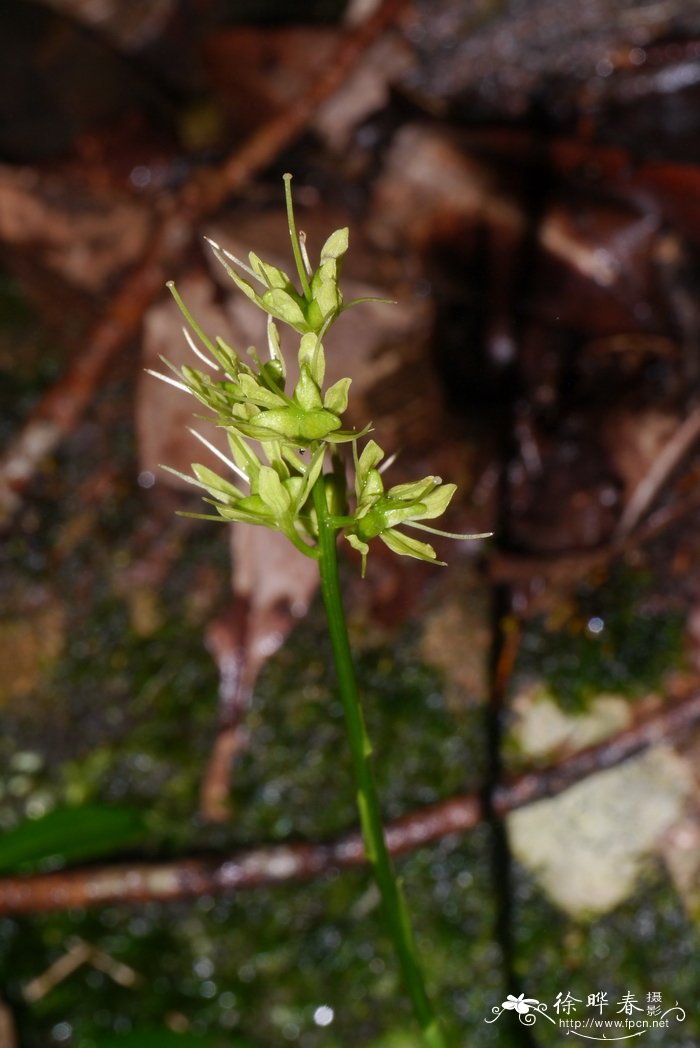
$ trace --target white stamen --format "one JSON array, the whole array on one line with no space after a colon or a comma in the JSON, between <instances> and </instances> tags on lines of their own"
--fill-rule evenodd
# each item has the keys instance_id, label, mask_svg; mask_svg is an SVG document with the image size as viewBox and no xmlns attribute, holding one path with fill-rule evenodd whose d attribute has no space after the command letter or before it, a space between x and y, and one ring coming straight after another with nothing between
<instances>
[{"instance_id":1,"label":"white stamen","mask_svg":"<svg viewBox=\"0 0 700 1048\"><path fill-rule=\"evenodd\" d=\"M208 358L196 345L190 333L187 328L183 326L182 330L189 347L198 358L210 368L216 371L221 371L220 367L213 361Z\"/></svg>"},{"instance_id":2,"label":"white stamen","mask_svg":"<svg viewBox=\"0 0 700 1048\"><path fill-rule=\"evenodd\" d=\"M266 287L265 283L260 278L251 267L228 251L210 238L206 236L203 238L209 243L217 257L228 271L229 268L224 261L225 258L233 262L261 284Z\"/></svg>"},{"instance_id":3,"label":"white stamen","mask_svg":"<svg viewBox=\"0 0 700 1048\"><path fill-rule=\"evenodd\" d=\"M201 434L195 430L188 427L190 433L194 436L222 461L238 476L245 482L249 482L249 479L245 473L218 448Z\"/></svg>"},{"instance_id":4,"label":"white stamen","mask_svg":"<svg viewBox=\"0 0 700 1048\"><path fill-rule=\"evenodd\" d=\"M276 335L276 328L272 316L268 314L267 323L268 349L271 360L276 360L283 364L283 362L278 344L278 335Z\"/></svg>"},{"instance_id":5,"label":"white stamen","mask_svg":"<svg viewBox=\"0 0 700 1048\"><path fill-rule=\"evenodd\" d=\"M402 522L402 526L407 526L439 536L459 540L473 540L489 538L493 536L493 532L464 534L454 533L431 527L413 520L407 520Z\"/></svg>"},{"instance_id":6,"label":"white stamen","mask_svg":"<svg viewBox=\"0 0 700 1048\"><path fill-rule=\"evenodd\" d=\"M191 395L194 395L191 389L184 384L168 376L150 369L145 369L147 373L179 389Z\"/></svg>"},{"instance_id":7,"label":"white stamen","mask_svg":"<svg viewBox=\"0 0 700 1048\"><path fill-rule=\"evenodd\" d=\"M396 460L399 454L398 450L390 455L388 459L378 467L378 471L381 475L392 466Z\"/></svg>"},{"instance_id":8,"label":"white stamen","mask_svg":"<svg viewBox=\"0 0 700 1048\"><path fill-rule=\"evenodd\" d=\"M305 232L300 230L298 235L299 245L307 276L312 277L313 273L306 247L306 236Z\"/></svg>"}]
</instances>

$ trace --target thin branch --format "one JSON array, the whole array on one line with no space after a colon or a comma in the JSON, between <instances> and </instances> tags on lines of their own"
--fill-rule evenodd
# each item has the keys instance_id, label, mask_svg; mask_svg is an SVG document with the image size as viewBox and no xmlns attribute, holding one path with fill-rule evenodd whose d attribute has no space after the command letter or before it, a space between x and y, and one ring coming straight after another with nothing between
<instances>
[{"instance_id":1,"label":"thin branch","mask_svg":"<svg viewBox=\"0 0 700 1048\"><path fill-rule=\"evenodd\" d=\"M125 987L132 987L141 982L141 977L134 969L80 938L76 937L69 941L67 951L62 955L42 973L23 987L23 996L27 1002L34 1003L42 999L56 986L60 984L81 966L88 964L103 972L115 982Z\"/></svg>"},{"instance_id":2,"label":"thin branch","mask_svg":"<svg viewBox=\"0 0 700 1048\"><path fill-rule=\"evenodd\" d=\"M0 915L14 915L122 903L165 902L216 894L229 894L266 885L311 879L332 870L364 865L366 861L360 833L352 833L327 843L298 843L263 846L216 860L188 859L167 863L149 863L73 869L69 871L0 879ZM569 756L552 766L526 773L494 790L492 808L500 816L538 800L557 795L596 772L613 767L654 745L686 734L691 727L700 723L700 690L599 744ZM389 851L396 857L451 835L469 832L481 822L485 810L479 792L458 796L412 812L386 826L386 840Z\"/></svg>"},{"instance_id":3,"label":"thin branch","mask_svg":"<svg viewBox=\"0 0 700 1048\"><path fill-rule=\"evenodd\" d=\"M655 458L653 463L632 493L618 522L613 539L613 543L620 543L629 535L643 516L680 462L700 436L700 407L696 407L680 426Z\"/></svg>"}]
</instances>

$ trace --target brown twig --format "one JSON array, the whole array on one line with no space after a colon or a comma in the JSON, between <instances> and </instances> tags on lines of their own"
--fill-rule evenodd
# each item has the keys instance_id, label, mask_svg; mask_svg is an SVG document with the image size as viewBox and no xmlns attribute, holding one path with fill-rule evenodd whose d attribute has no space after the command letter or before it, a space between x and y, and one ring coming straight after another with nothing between
<instances>
[{"instance_id":1,"label":"brown twig","mask_svg":"<svg viewBox=\"0 0 700 1048\"><path fill-rule=\"evenodd\" d=\"M617 544L621 543L634 529L680 462L700 436L700 407L696 407L679 427L657 456L648 472L644 475L632 494L618 522L613 541Z\"/></svg>"},{"instance_id":2,"label":"brown twig","mask_svg":"<svg viewBox=\"0 0 700 1048\"><path fill-rule=\"evenodd\" d=\"M0 461L0 520L9 518L19 508L21 496L42 461L73 428L89 404L99 379L117 352L136 334L147 309L162 291L163 285L184 255L197 223L216 212L230 195L241 190L258 172L271 163L304 129L321 104L341 86L373 40L395 21L407 0L385 0L366 21L345 34L329 64L312 85L282 113L269 121L218 167L199 173L174 197L165 201L146 256L126 275L112 301L85 339L85 343L56 385L41 399Z\"/></svg>"},{"instance_id":3,"label":"brown twig","mask_svg":"<svg viewBox=\"0 0 700 1048\"><path fill-rule=\"evenodd\" d=\"M0 914L8 915L121 903L180 900L210 894L222 894L294 880L309 880L328 871L362 865L366 862L360 834L352 833L328 843L298 843L263 846L218 860L185 859L176 862L84 868L63 872L0 879ZM700 721L700 690L647 718L607 740L567 757L554 765L522 775L494 790L491 807L499 816L543 798L555 796L595 772L611 768L655 744L681 736ZM485 810L479 793L463 795L414 811L386 826L387 843L393 855L401 855L450 835L468 832L481 822Z\"/></svg>"},{"instance_id":4,"label":"brown twig","mask_svg":"<svg viewBox=\"0 0 700 1048\"><path fill-rule=\"evenodd\" d=\"M43 972L24 986L23 995L27 1002L34 1003L40 1000L81 966L87 964L100 970L119 985L130 988L138 984L142 979L134 969L80 938L76 937L68 941L66 952L62 955Z\"/></svg>"}]
</instances>

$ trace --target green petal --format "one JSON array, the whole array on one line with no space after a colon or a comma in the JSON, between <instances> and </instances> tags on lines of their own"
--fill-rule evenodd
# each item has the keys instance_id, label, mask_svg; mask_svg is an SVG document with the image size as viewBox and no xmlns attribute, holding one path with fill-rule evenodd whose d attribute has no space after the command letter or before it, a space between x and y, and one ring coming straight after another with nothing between
<instances>
[{"instance_id":1,"label":"green petal","mask_svg":"<svg viewBox=\"0 0 700 1048\"><path fill-rule=\"evenodd\" d=\"M229 426L226 429L229 446L234 462L245 474L249 479L255 488L258 474L261 464L257 456L252 450L246 442L234 428Z\"/></svg>"},{"instance_id":2,"label":"green petal","mask_svg":"<svg viewBox=\"0 0 700 1048\"><path fill-rule=\"evenodd\" d=\"M293 286L289 277L281 269L263 261L252 250L249 254L249 259L251 267L256 274L269 289L280 288L289 291L293 290Z\"/></svg>"},{"instance_id":3,"label":"green petal","mask_svg":"<svg viewBox=\"0 0 700 1048\"><path fill-rule=\"evenodd\" d=\"M387 493L389 497L403 501L419 501L424 502L427 494L441 484L441 478L433 476L428 476L418 481L399 484L391 487Z\"/></svg>"},{"instance_id":4,"label":"green petal","mask_svg":"<svg viewBox=\"0 0 700 1048\"><path fill-rule=\"evenodd\" d=\"M308 365L312 378L320 389L323 383L325 375L325 356L323 346L319 337L315 332L307 332L300 340L298 355L299 367L303 364Z\"/></svg>"},{"instance_id":5,"label":"green petal","mask_svg":"<svg viewBox=\"0 0 700 1048\"><path fill-rule=\"evenodd\" d=\"M239 508L235 509L225 506L220 506L220 519L227 523L240 523L266 527L275 530L280 530L278 523L274 518L242 510ZM214 520L219 519L209 515L188 513L187 516Z\"/></svg>"},{"instance_id":6,"label":"green petal","mask_svg":"<svg viewBox=\"0 0 700 1048\"><path fill-rule=\"evenodd\" d=\"M370 469L365 476L361 492L361 501L369 500L374 501L383 496L384 488L381 475L377 469Z\"/></svg>"},{"instance_id":7,"label":"green petal","mask_svg":"<svg viewBox=\"0 0 700 1048\"><path fill-rule=\"evenodd\" d=\"M244 513L251 518L255 518L254 522L270 524L274 519L268 506L259 494L255 493L245 497L239 501L235 511L240 513ZM218 507L222 513L229 513L229 507L224 506Z\"/></svg>"},{"instance_id":8,"label":"green petal","mask_svg":"<svg viewBox=\"0 0 700 1048\"><path fill-rule=\"evenodd\" d=\"M284 486L277 473L272 467L262 465L258 478L258 494L265 504L270 509L277 520L282 520L288 513L291 503L291 496Z\"/></svg>"},{"instance_id":9,"label":"green petal","mask_svg":"<svg viewBox=\"0 0 700 1048\"><path fill-rule=\"evenodd\" d=\"M311 494L311 491L323 468L326 452L326 447L322 444L317 450L312 458L304 477L303 484L299 492L297 502L294 511L295 515L298 514Z\"/></svg>"},{"instance_id":10,"label":"green petal","mask_svg":"<svg viewBox=\"0 0 700 1048\"><path fill-rule=\"evenodd\" d=\"M280 360L274 359L262 364L259 375L260 383L272 392L279 394L283 403L284 401L283 394L286 374L283 363Z\"/></svg>"},{"instance_id":11,"label":"green petal","mask_svg":"<svg viewBox=\"0 0 700 1048\"><path fill-rule=\"evenodd\" d=\"M210 493L216 495L221 495L236 501L245 496L236 486L222 478L217 474L207 467L200 464L194 463L192 469L200 484Z\"/></svg>"},{"instance_id":12,"label":"green petal","mask_svg":"<svg viewBox=\"0 0 700 1048\"><path fill-rule=\"evenodd\" d=\"M264 386L252 376L242 374L239 378L239 387L242 395L246 401L260 407L271 408L277 408L283 406L287 403L284 397Z\"/></svg>"},{"instance_id":13,"label":"green petal","mask_svg":"<svg viewBox=\"0 0 700 1048\"><path fill-rule=\"evenodd\" d=\"M331 277L330 271L326 277L321 279L318 283L312 286L313 300L317 305L319 309L321 317L325 318L330 315L338 311L342 303L342 297L338 289L334 273ZM330 264L335 268L335 263Z\"/></svg>"},{"instance_id":14,"label":"green petal","mask_svg":"<svg viewBox=\"0 0 700 1048\"><path fill-rule=\"evenodd\" d=\"M352 382L351 378L342 378L328 388L325 394L323 403L325 408L340 416L346 411L348 403L348 396L349 388Z\"/></svg>"},{"instance_id":15,"label":"green petal","mask_svg":"<svg viewBox=\"0 0 700 1048\"><path fill-rule=\"evenodd\" d=\"M267 442L282 439L297 442L300 446L303 442L298 435L298 425L290 409L277 409L279 410L262 411L254 414L250 420L238 419L232 422L228 420L229 424L235 427L238 432L248 438L262 442Z\"/></svg>"},{"instance_id":16,"label":"green petal","mask_svg":"<svg viewBox=\"0 0 700 1048\"><path fill-rule=\"evenodd\" d=\"M275 288L263 293L259 303L264 310L293 327L299 331L305 332L308 327L304 314L299 304L287 291Z\"/></svg>"},{"instance_id":17,"label":"green petal","mask_svg":"<svg viewBox=\"0 0 700 1048\"><path fill-rule=\"evenodd\" d=\"M221 519L226 521L259 525L277 529L278 523L258 495L252 495L244 498L234 507L218 503L214 503Z\"/></svg>"},{"instance_id":18,"label":"green petal","mask_svg":"<svg viewBox=\"0 0 700 1048\"><path fill-rule=\"evenodd\" d=\"M322 264L331 259L339 259L347 252L349 244L349 229L346 226L333 232L328 238L321 249L320 260Z\"/></svg>"},{"instance_id":19,"label":"green petal","mask_svg":"<svg viewBox=\"0 0 700 1048\"><path fill-rule=\"evenodd\" d=\"M327 318L314 298L308 304L306 308L306 329L316 333L321 331L324 327Z\"/></svg>"},{"instance_id":20,"label":"green petal","mask_svg":"<svg viewBox=\"0 0 700 1048\"><path fill-rule=\"evenodd\" d=\"M323 407L323 403L321 397L318 387L313 379L309 368L306 364L302 364L299 377L294 392L293 397L297 404L306 412L312 411Z\"/></svg>"},{"instance_id":21,"label":"green petal","mask_svg":"<svg viewBox=\"0 0 700 1048\"><path fill-rule=\"evenodd\" d=\"M426 507L426 511L422 513L419 519L430 519L441 516L447 508L457 488L456 484L445 484L439 486L421 499Z\"/></svg>"},{"instance_id":22,"label":"green petal","mask_svg":"<svg viewBox=\"0 0 700 1048\"><path fill-rule=\"evenodd\" d=\"M241 291L250 299L263 308L262 301L260 296L249 282L245 280L230 266L218 254L217 257L224 267L230 277Z\"/></svg>"},{"instance_id":23,"label":"green petal","mask_svg":"<svg viewBox=\"0 0 700 1048\"><path fill-rule=\"evenodd\" d=\"M394 504L390 501L387 505L383 499L379 509L384 519L386 528L392 528L404 522L423 517L424 503L416 502L406 504L402 503Z\"/></svg>"},{"instance_id":24,"label":"green petal","mask_svg":"<svg viewBox=\"0 0 700 1048\"><path fill-rule=\"evenodd\" d=\"M390 529L381 533L379 537L392 551L400 555L408 556L428 562L443 564L443 562L436 561L436 553L432 546L404 535L397 531Z\"/></svg>"},{"instance_id":25,"label":"green petal","mask_svg":"<svg viewBox=\"0 0 700 1048\"><path fill-rule=\"evenodd\" d=\"M384 452L378 444L371 438L365 446L360 456L358 463L358 472L363 483L364 477L371 469L375 469L384 457Z\"/></svg>"},{"instance_id":26,"label":"green petal","mask_svg":"<svg viewBox=\"0 0 700 1048\"><path fill-rule=\"evenodd\" d=\"M302 476L295 475L283 480L283 487L288 494L290 499L290 505L292 509L292 515L296 515L296 507L300 504L299 500L303 490L304 484Z\"/></svg>"}]
</instances>

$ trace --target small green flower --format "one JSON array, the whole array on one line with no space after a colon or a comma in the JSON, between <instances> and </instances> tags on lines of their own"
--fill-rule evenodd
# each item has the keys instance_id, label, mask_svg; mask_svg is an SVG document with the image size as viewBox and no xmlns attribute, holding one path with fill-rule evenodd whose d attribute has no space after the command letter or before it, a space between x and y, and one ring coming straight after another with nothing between
<instances>
[{"instance_id":1,"label":"small green flower","mask_svg":"<svg viewBox=\"0 0 700 1048\"><path fill-rule=\"evenodd\" d=\"M394 553L442 565L433 547L398 530L398 525L409 526L441 536L462 539L484 538L488 535L459 535L432 528L418 522L442 516L456 491L456 484L443 484L440 477L428 476L419 481L395 485L386 492L378 465L384 457L384 452L374 440L369 440L355 464L355 487L357 503L353 523L345 527L344 533L347 540L362 556L362 573L364 577L370 540L378 536Z\"/></svg>"},{"instance_id":2,"label":"small green flower","mask_svg":"<svg viewBox=\"0 0 700 1048\"><path fill-rule=\"evenodd\" d=\"M278 331L271 319L268 325L269 361L262 363L254 350L248 351L257 365L257 370L241 360L238 354L219 337L213 343L209 340L192 316L173 283L167 285L192 330L207 347L212 358L201 352L186 327L182 329L194 354L215 372L224 375L220 379L188 365L177 368L163 357L163 363L175 374L175 379L154 371L148 372L192 395L216 414L216 422L225 428L234 428L251 439L263 441L287 440L302 448L320 440L337 443L355 440L359 432L342 430L341 416L347 408L350 378L342 378L322 393L325 365L323 345L316 333L306 333L301 339L299 353L299 376L291 397L285 393L286 366L280 348Z\"/></svg>"},{"instance_id":3,"label":"small green flower","mask_svg":"<svg viewBox=\"0 0 700 1048\"><path fill-rule=\"evenodd\" d=\"M247 263L237 258L211 239L207 238L218 260L239 289L267 314L289 325L301 334L324 332L343 309L343 298L339 286L340 266L349 244L349 232L347 228L336 230L322 246L318 268L313 272L306 253L304 237L297 233L291 201L290 176L285 175L285 186L290 236L301 287L301 294L284 271L262 260L254 253L250 251ZM245 278L238 270L242 270L254 283Z\"/></svg>"},{"instance_id":4,"label":"small green flower","mask_svg":"<svg viewBox=\"0 0 700 1048\"><path fill-rule=\"evenodd\" d=\"M273 443L266 445L268 462L264 463L235 431L229 431L228 437L231 459L196 430L190 429L191 433L226 465L248 487L247 492L202 464L193 463L191 476L166 466L169 472L204 490L209 497L204 500L216 509L216 514L186 514L199 519L256 524L284 533L301 552L310 557L317 557L315 523L311 509L311 491L322 470L326 448L322 444L307 463L294 452Z\"/></svg>"}]
</instances>

